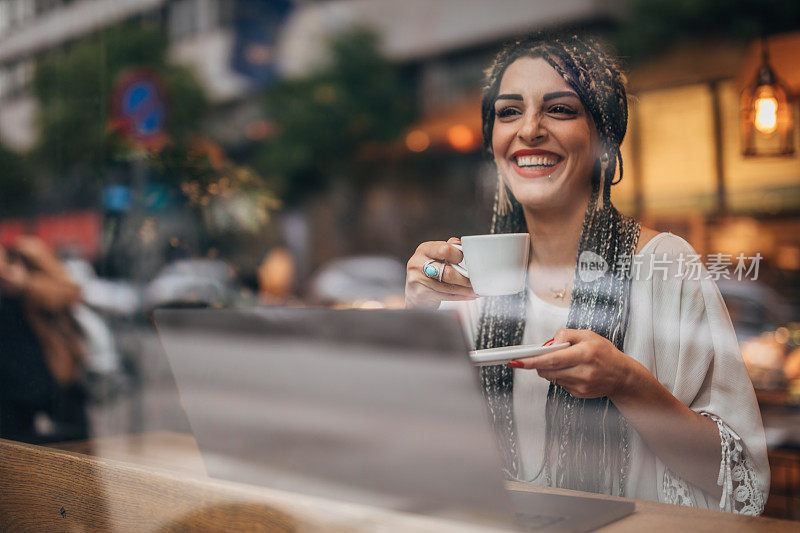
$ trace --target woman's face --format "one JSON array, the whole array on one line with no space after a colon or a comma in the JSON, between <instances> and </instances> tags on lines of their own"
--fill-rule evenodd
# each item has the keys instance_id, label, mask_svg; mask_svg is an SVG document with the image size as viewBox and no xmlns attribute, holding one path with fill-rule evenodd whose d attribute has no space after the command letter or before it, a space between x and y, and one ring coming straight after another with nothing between
<instances>
[{"instance_id":1,"label":"woman's face","mask_svg":"<svg viewBox=\"0 0 800 533\"><path fill-rule=\"evenodd\" d=\"M585 201L591 192L590 180L594 162L597 157L597 134L592 118L584 108L577 94L545 59L524 57L514 61L506 70L502 78L495 104L495 116L492 138L493 153L499 171L515 197L523 206L533 209L552 207L564 207L575 201Z\"/></svg>"}]
</instances>

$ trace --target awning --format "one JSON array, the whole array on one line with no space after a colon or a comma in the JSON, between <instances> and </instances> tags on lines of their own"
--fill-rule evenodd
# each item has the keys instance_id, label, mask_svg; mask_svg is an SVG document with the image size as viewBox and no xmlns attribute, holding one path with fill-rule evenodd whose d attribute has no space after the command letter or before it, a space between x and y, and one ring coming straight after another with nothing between
<instances>
[{"instance_id":1,"label":"awning","mask_svg":"<svg viewBox=\"0 0 800 533\"><path fill-rule=\"evenodd\" d=\"M761 40L754 40L747 44L734 42L690 42L679 45L633 68L629 75L629 90L634 93L644 91L697 84L734 78L741 89L754 77L761 62ZM800 95L800 63L797 59L800 48L800 31L768 37L768 44L770 63L777 74L787 84L795 95Z\"/></svg>"},{"instance_id":2,"label":"awning","mask_svg":"<svg viewBox=\"0 0 800 533\"><path fill-rule=\"evenodd\" d=\"M800 31L771 37L767 41L769 62L777 76L781 81L787 84L794 97L800 96L800 45ZM749 47L746 55L741 65L737 80L740 89L744 88L755 76L761 63L762 54L760 41L754 41Z\"/></svg>"},{"instance_id":3,"label":"awning","mask_svg":"<svg viewBox=\"0 0 800 533\"><path fill-rule=\"evenodd\" d=\"M84 0L70 3L23 24L17 29L12 31L0 41L0 63L28 57L99 30L117 22L125 20L136 14L155 11L164 4L166 0Z\"/></svg>"}]
</instances>

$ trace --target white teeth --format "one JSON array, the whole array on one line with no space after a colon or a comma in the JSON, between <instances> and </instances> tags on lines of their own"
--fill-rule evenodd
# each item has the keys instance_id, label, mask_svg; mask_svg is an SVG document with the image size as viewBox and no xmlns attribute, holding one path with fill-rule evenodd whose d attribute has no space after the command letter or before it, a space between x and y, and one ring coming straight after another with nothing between
<instances>
[{"instance_id":1,"label":"white teeth","mask_svg":"<svg viewBox=\"0 0 800 533\"><path fill-rule=\"evenodd\" d=\"M521 167L530 166L548 167L553 166L558 163L558 158L550 156L518 156L516 159L517 165Z\"/></svg>"}]
</instances>

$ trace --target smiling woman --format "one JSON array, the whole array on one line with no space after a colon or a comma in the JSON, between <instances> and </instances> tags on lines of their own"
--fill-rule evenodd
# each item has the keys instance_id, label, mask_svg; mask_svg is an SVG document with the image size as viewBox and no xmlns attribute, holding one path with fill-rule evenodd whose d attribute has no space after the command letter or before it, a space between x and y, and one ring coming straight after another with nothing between
<instances>
[{"instance_id":1,"label":"smiling woman","mask_svg":"<svg viewBox=\"0 0 800 533\"><path fill-rule=\"evenodd\" d=\"M499 90L501 94L495 98L495 122L491 139L491 147L501 177L516 199L524 205L559 207L571 201L563 196L576 194L588 200L589 191L585 182L597 157L597 135L591 117L584 108L578 95L554 69L542 58L525 57L513 62L503 75ZM542 83L533 85L527 82L535 78Z\"/></svg>"},{"instance_id":2,"label":"smiling woman","mask_svg":"<svg viewBox=\"0 0 800 533\"><path fill-rule=\"evenodd\" d=\"M457 301L476 349L543 343L550 338L572 346L541 356L480 368L484 391L509 478L528 482L752 514L762 513L770 480L764 435L754 394L723 301L708 275L690 279L674 268L695 251L680 237L655 232L619 212L611 202L610 187L623 177L620 145L626 133L628 112L624 78L614 60L589 38L536 36L507 45L490 68L482 105L484 149L498 171L498 190L491 233L530 233L531 239L526 291L514 295L477 299L469 280L450 266L464 258L455 240L422 243L407 265L406 302L408 307L439 307L442 302ZM667 261L671 266L663 276L638 275L630 270L633 259L640 263ZM603 268L594 276L579 275L584 256ZM422 269L437 264L434 278Z\"/></svg>"}]
</instances>

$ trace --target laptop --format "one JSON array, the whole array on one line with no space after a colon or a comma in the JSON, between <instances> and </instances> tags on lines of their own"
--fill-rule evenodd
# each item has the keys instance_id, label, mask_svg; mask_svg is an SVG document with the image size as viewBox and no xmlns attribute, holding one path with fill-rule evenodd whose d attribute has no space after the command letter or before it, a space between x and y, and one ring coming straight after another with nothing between
<instances>
[{"instance_id":1,"label":"laptop","mask_svg":"<svg viewBox=\"0 0 800 533\"><path fill-rule=\"evenodd\" d=\"M258 308L230 310L158 310L155 314L157 329L177 385L180 397L210 477L415 513L535 531L587 531L633 513L634 503L582 497L507 490L476 368L470 362L467 343L456 315L444 312Z\"/></svg>"}]
</instances>

